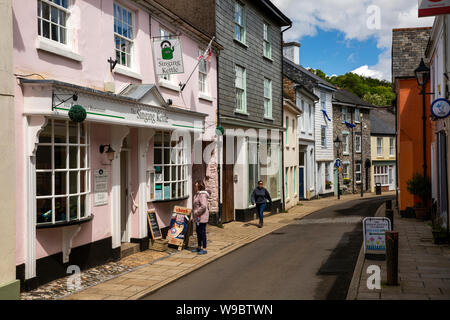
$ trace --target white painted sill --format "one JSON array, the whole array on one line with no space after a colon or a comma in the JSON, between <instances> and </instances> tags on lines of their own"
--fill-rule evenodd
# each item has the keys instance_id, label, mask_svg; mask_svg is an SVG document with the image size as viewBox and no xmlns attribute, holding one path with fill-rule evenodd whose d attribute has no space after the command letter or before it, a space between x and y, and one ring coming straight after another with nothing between
<instances>
[{"instance_id":1,"label":"white painted sill","mask_svg":"<svg viewBox=\"0 0 450 320\"><path fill-rule=\"evenodd\" d=\"M210 96L204 93L200 93L199 91L198 98L204 100L211 102L213 102L213 98Z\"/></svg>"},{"instance_id":2,"label":"white painted sill","mask_svg":"<svg viewBox=\"0 0 450 320\"><path fill-rule=\"evenodd\" d=\"M274 119L272 117L264 116L264 119L267 120L274 121Z\"/></svg>"},{"instance_id":3,"label":"white painted sill","mask_svg":"<svg viewBox=\"0 0 450 320\"><path fill-rule=\"evenodd\" d=\"M129 77L142 81L143 79L142 75L138 73L131 70L131 69L121 65L117 64L115 68L114 69L114 73L115 73Z\"/></svg>"},{"instance_id":4,"label":"white painted sill","mask_svg":"<svg viewBox=\"0 0 450 320\"><path fill-rule=\"evenodd\" d=\"M244 111L239 110L235 110L234 113L238 114L247 115L247 116L250 114Z\"/></svg>"},{"instance_id":5,"label":"white painted sill","mask_svg":"<svg viewBox=\"0 0 450 320\"><path fill-rule=\"evenodd\" d=\"M180 87L177 85L169 81L165 80L161 78L159 81L159 85L162 87L178 92L180 92Z\"/></svg>"},{"instance_id":6,"label":"white painted sill","mask_svg":"<svg viewBox=\"0 0 450 320\"><path fill-rule=\"evenodd\" d=\"M39 36L36 41L36 47L37 49L70 59L78 62L82 62L83 61L83 57L77 53L76 53L69 47L65 45L60 44L56 42Z\"/></svg>"}]
</instances>

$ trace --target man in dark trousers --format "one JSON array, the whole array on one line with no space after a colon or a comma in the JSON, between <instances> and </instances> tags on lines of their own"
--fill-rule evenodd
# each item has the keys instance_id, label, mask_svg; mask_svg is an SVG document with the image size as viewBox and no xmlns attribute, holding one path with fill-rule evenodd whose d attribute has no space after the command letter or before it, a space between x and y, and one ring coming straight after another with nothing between
<instances>
[{"instance_id":1,"label":"man in dark trousers","mask_svg":"<svg viewBox=\"0 0 450 320\"><path fill-rule=\"evenodd\" d=\"M272 201L271 197L269 193L263 186L263 181L259 180L261 181L258 181L258 185L253 191L251 195L251 202L253 206L256 202L256 206L257 210L259 217L260 222L258 226L260 228L264 227L263 226L263 214L265 209L267 205L267 201L269 201L270 205L272 205Z\"/></svg>"}]
</instances>

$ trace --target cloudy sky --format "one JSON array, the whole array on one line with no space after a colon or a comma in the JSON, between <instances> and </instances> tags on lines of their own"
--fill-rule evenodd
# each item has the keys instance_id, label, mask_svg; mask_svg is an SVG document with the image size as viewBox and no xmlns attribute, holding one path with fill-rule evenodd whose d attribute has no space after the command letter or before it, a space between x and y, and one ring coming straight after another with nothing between
<instances>
[{"instance_id":1,"label":"cloudy sky","mask_svg":"<svg viewBox=\"0 0 450 320\"><path fill-rule=\"evenodd\" d=\"M319 68L329 75L339 75L351 71L360 74L391 81L391 56L392 28L399 28L425 26L432 26L433 18L418 18L418 0L272 0L293 22L293 27L284 34L285 41L299 41L302 45L300 49L300 62L304 67Z\"/></svg>"}]
</instances>

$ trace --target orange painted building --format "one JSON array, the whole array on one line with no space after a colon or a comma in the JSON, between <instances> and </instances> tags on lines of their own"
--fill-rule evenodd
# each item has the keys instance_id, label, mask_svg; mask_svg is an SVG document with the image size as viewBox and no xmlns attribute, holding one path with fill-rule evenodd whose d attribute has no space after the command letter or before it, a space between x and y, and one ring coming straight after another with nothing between
<instances>
[{"instance_id":1,"label":"orange painted building","mask_svg":"<svg viewBox=\"0 0 450 320\"><path fill-rule=\"evenodd\" d=\"M421 89L418 85L414 71L419 65L421 58L424 58L431 30L431 28L409 28L405 29L393 29L393 36L392 59L392 72L393 86L394 90L397 95L397 104L396 108L397 114L397 177L399 209L404 211L408 207L414 207L414 196L409 193L406 188L406 183L412 176L416 172L423 175L424 170L423 166L424 162L423 129L423 107ZM426 154L427 176L431 177L431 154L432 130L430 118L430 100L429 95L426 95L425 111L426 117ZM426 92L430 92L430 86L428 81Z\"/></svg>"}]
</instances>

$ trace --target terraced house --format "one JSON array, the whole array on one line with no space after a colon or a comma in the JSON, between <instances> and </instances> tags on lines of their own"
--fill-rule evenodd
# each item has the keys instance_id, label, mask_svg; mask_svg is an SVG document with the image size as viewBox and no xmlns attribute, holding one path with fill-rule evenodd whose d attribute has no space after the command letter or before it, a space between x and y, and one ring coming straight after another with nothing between
<instances>
[{"instance_id":1,"label":"terraced house","mask_svg":"<svg viewBox=\"0 0 450 320\"><path fill-rule=\"evenodd\" d=\"M195 26L216 37L216 41L225 48L218 57L218 116L219 126L224 129L223 157L224 163L221 169L221 185L222 221L226 222L234 220L245 221L252 219L256 213L255 207L251 204L250 195L258 180L263 180L274 201L274 210L280 210L283 204L282 181L282 136L283 125L282 74L282 28L291 25L291 21L268 0L249 1L225 0L188 1L184 0L158 0L179 15ZM266 131L267 137L261 137L260 130Z\"/></svg>"}]
</instances>

